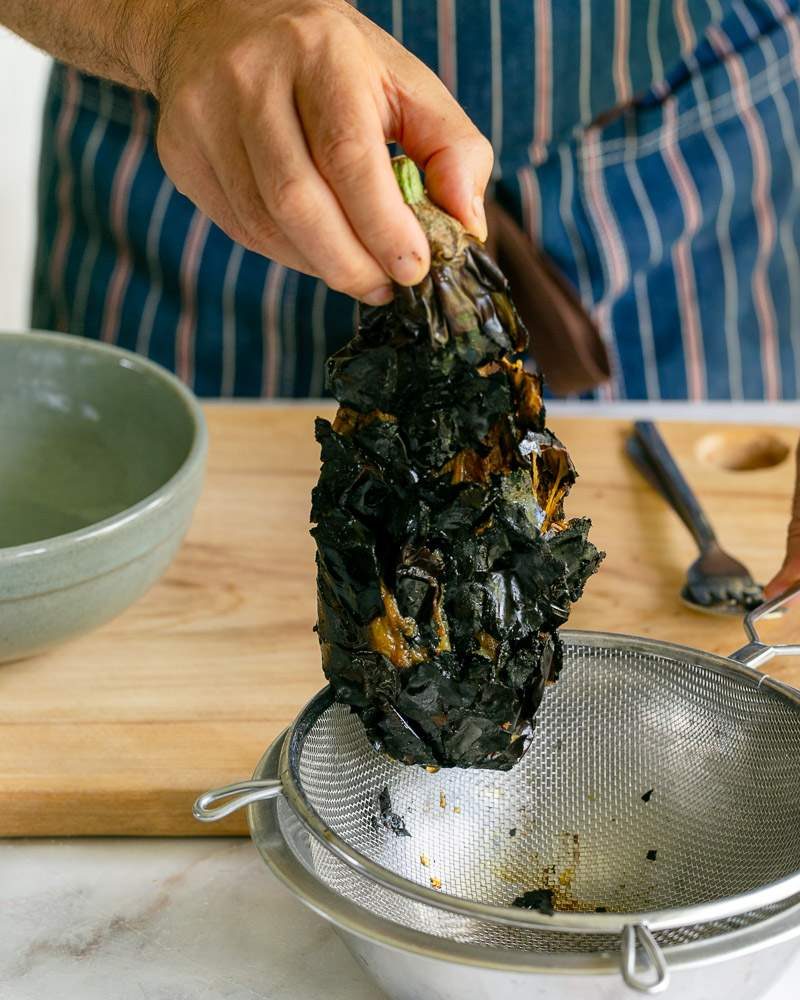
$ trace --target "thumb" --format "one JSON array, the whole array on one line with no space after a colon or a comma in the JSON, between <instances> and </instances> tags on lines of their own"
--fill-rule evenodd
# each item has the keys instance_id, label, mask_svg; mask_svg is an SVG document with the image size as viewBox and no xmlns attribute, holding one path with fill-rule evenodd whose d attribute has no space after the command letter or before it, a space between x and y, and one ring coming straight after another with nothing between
<instances>
[{"instance_id":1,"label":"thumb","mask_svg":"<svg viewBox=\"0 0 800 1000\"><path fill-rule=\"evenodd\" d=\"M800 444L797 453L797 474L792 514L787 537L787 548L784 562L780 570L765 588L765 597L770 599L779 595L795 584L800 583Z\"/></svg>"},{"instance_id":2,"label":"thumb","mask_svg":"<svg viewBox=\"0 0 800 1000\"><path fill-rule=\"evenodd\" d=\"M434 202L461 222L469 232L482 241L487 237L486 217L483 205L486 187L492 174L494 156L491 144L480 132L438 78L426 69L422 75L417 68L413 87L402 88L402 113L398 116L402 124L401 133L396 136L406 154L424 170L427 191Z\"/></svg>"}]
</instances>

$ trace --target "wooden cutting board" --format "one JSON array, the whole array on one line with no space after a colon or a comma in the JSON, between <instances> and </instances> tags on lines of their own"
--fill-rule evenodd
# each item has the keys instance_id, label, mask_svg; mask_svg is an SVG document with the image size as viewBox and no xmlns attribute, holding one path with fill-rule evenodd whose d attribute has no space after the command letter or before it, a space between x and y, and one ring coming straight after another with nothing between
<instances>
[{"instance_id":1,"label":"wooden cutting board","mask_svg":"<svg viewBox=\"0 0 800 1000\"><path fill-rule=\"evenodd\" d=\"M308 534L309 494L318 474L318 450L313 438L314 409L304 406L270 407L214 404L207 409L212 444L207 485L186 544L165 579L125 614L93 635L45 655L0 668L0 835L200 835L245 832L242 815L212 828L195 823L189 812L199 792L249 775L263 751L323 682L313 625L315 616L313 544ZM727 654L743 642L739 622L705 617L684 608L676 597L694 548L684 528L627 463L622 450L627 422L554 417L551 424L571 450L581 476L567 511L592 515L595 541L609 556L570 619L574 627L645 634ZM748 452L793 447L796 432L788 428L754 429L663 423L662 431L702 498L723 542L765 581L780 563L793 475L790 456L770 468L731 472L715 462L748 459ZM800 664L778 659L768 669L800 685ZM790 620L771 626L770 635L792 635Z\"/></svg>"}]
</instances>

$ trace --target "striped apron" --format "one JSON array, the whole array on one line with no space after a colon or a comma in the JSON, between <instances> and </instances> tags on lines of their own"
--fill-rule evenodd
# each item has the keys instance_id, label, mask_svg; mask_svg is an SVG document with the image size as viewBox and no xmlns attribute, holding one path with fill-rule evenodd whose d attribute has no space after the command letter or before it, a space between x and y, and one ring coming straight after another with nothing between
<instances>
[{"instance_id":1,"label":"striped apron","mask_svg":"<svg viewBox=\"0 0 800 1000\"><path fill-rule=\"evenodd\" d=\"M800 0L361 0L360 8L433 68L492 142L496 153L495 195L571 281L597 321L612 361L613 378L596 393L610 399L795 399L800 391L800 257L797 250L800 213ZM174 188L161 169L153 142L155 103L149 98L56 64L46 100L39 191L39 229L32 325L101 339L141 352L173 370L202 396L319 396L324 394L324 359L351 336L356 316L354 301L233 243Z\"/></svg>"}]
</instances>

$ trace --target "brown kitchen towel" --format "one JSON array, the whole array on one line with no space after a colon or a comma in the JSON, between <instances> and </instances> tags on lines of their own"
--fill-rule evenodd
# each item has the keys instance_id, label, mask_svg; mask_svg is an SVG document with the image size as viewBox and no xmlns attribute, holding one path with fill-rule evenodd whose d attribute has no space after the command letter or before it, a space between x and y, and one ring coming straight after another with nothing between
<instances>
[{"instance_id":1,"label":"brown kitchen towel","mask_svg":"<svg viewBox=\"0 0 800 1000\"><path fill-rule=\"evenodd\" d=\"M583 392L605 382L610 376L609 358L597 327L572 287L555 266L532 242L506 211L496 201L488 200L486 205L488 228L487 247L508 279L514 302L530 334L530 349L550 388L558 394L565 395Z\"/></svg>"}]
</instances>

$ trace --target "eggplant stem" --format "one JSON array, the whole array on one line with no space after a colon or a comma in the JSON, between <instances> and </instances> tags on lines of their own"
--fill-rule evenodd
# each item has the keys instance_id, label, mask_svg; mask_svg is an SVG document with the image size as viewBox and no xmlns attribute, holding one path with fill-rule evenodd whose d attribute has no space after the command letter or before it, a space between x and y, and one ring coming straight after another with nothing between
<instances>
[{"instance_id":1,"label":"eggplant stem","mask_svg":"<svg viewBox=\"0 0 800 1000\"><path fill-rule=\"evenodd\" d=\"M430 245L432 261L463 263L468 242L468 238L463 226L459 222L430 201L426 193L419 170L414 162L406 156L399 156L392 159L394 173L404 199L416 216Z\"/></svg>"},{"instance_id":2,"label":"eggplant stem","mask_svg":"<svg viewBox=\"0 0 800 1000\"><path fill-rule=\"evenodd\" d=\"M392 159L392 165L396 179L406 204L413 205L425 199L425 192L420 173L415 163L406 156L397 156Z\"/></svg>"}]
</instances>

